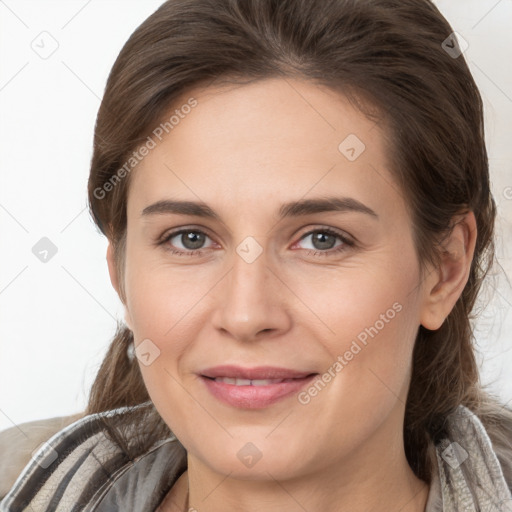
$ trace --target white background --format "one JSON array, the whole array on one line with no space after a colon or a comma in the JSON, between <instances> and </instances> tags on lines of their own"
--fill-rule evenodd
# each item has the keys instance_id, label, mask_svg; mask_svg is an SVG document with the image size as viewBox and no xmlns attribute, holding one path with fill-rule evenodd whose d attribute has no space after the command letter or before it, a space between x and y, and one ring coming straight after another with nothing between
<instances>
[{"instance_id":1,"label":"white background","mask_svg":"<svg viewBox=\"0 0 512 512\"><path fill-rule=\"evenodd\" d=\"M90 219L86 204L86 189L91 153L94 122L108 73L124 43L136 27L161 4L160 0L119 1L115 0L47 1L0 0L0 247L0 430L30 420L80 412L84 408L89 388L115 329L115 318L123 319L122 306L110 283L105 258L107 243ZM484 296L489 305L480 316L477 333L483 382L506 402L512 399L512 292L510 281L512 274L512 187L512 156L512 2L508 0L443 0L436 3L453 27L469 44L465 56L483 96L486 110L486 132L494 194L499 208L498 235L498 254L501 268L496 268L496 278L488 283ZM31 249L42 237L48 237L57 247L58 253L46 263L38 261ZM43 60L32 48L45 37L45 48L59 47L49 58Z\"/></svg>"}]
</instances>

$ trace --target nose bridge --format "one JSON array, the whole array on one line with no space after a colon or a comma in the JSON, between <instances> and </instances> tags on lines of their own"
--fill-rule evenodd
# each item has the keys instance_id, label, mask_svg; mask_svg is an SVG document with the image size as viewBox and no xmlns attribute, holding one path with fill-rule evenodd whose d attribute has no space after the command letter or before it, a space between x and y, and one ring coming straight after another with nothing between
<instances>
[{"instance_id":1,"label":"nose bridge","mask_svg":"<svg viewBox=\"0 0 512 512\"><path fill-rule=\"evenodd\" d=\"M240 305L246 304L248 305L253 302L257 303L262 300L267 304L268 282L268 275L269 271L267 257L263 252L255 257L254 250L247 242L244 242L237 247L236 253L233 256L233 264L229 286L229 291L232 296L238 299Z\"/></svg>"},{"instance_id":2,"label":"nose bridge","mask_svg":"<svg viewBox=\"0 0 512 512\"><path fill-rule=\"evenodd\" d=\"M248 237L237 246L233 254L231 271L225 276L222 285L222 291L217 302L216 327L228 332L235 338L247 340L254 338L262 331L273 331L285 329L290 325L285 305L285 299L279 289L279 282L274 275L270 267L266 251L254 238Z\"/></svg>"}]
</instances>

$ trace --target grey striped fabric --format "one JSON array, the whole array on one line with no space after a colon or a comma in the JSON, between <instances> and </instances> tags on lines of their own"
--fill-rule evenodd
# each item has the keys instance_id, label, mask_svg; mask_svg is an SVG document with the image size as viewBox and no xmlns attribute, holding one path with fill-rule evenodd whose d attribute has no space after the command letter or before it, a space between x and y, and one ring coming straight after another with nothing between
<instances>
[{"instance_id":1,"label":"grey striped fabric","mask_svg":"<svg viewBox=\"0 0 512 512\"><path fill-rule=\"evenodd\" d=\"M131 457L127 456L126 451L107 434L101 417L107 417L115 422L116 418L122 419L124 424L129 423L129 415L141 407L152 408L150 402L136 407L122 408L104 413L85 416L57 433L36 453L31 461L24 469L9 492L0 504L0 512L28 511L32 512L43 511L73 512L84 511L107 512L118 511L154 511L174 482L186 468L186 451L174 436L162 440L142 453L133 453L135 442L130 447Z\"/></svg>"},{"instance_id":2,"label":"grey striped fabric","mask_svg":"<svg viewBox=\"0 0 512 512\"><path fill-rule=\"evenodd\" d=\"M436 452L439 472L436 477L440 485L443 508L433 508L426 512L451 511L474 512L512 512L512 481L507 480L491 441L483 425L477 416L464 406L459 406L457 410L449 416L448 429L448 438L441 440L436 447ZM500 452L500 457L510 463L512 459L512 439L508 439L508 447L507 452Z\"/></svg>"},{"instance_id":3,"label":"grey striped fabric","mask_svg":"<svg viewBox=\"0 0 512 512\"><path fill-rule=\"evenodd\" d=\"M53 417L25 422L19 425L15 425L0 432L0 502L11 488L22 470L30 460L33 452L53 435L72 423L84 416L83 411L72 415Z\"/></svg>"},{"instance_id":4,"label":"grey striped fabric","mask_svg":"<svg viewBox=\"0 0 512 512\"><path fill-rule=\"evenodd\" d=\"M142 452L128 457L125 450L107 435L102 418L123 419L125 424L130 424L130 415L136 408L122 408L105 413L86 416L55 434L25 468L0 505L0 512L83 512L154 512L176 480L186 468L186 451L173 435L160 441ZM433 476L425 512L512 512L512 482L506 481L500 463L482 423L470 410L461 405L449 418L448 429L449 436L437 445L438 472ZM150 408L156 413L149 402L136 407ZM500 454L500 458L512 456L512 447L510 452ZM133 424L133 433L137 433L137 425Z\"/></svg>"}]
</instances>

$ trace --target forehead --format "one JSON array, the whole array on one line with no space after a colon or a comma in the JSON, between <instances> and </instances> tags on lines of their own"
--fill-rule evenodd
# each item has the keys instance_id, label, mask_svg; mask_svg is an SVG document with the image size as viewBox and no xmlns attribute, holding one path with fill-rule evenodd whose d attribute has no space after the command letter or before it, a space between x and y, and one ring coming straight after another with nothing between
<instances>
[{"instance_id":1,"label":"forehead","mask_svg":"<svg viewBox=\"0 0 512 512\"><path fill-rule=\"evenodd\" d=\"M363 193L391 180L387 167L385 139L380 126L360 112L341 94L312 82L275 78L242 85L235 84L191 89L181 96L163 118L162 124L149 135L156 144L132 172L129 202L139 208L149 202L161 199L166 193L187 198L208 199L224 197L228 191L232 198L257 204L264 198L288 196L292 198L302 197L309 192L319 194L332 193L333 187L346 194Z\"/></svg>"}]
</instances>

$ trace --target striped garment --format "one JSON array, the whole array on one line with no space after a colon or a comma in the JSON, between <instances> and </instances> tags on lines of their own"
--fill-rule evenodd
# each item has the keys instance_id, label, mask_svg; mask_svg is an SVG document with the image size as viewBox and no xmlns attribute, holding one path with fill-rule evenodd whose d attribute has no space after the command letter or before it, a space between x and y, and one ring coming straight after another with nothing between
<instances>
[{"instance_id":1,"label":"striped garment","mask_svg":"<svg viewBox=\"0 0 512 512\"><path fill-rule=\"evenodd\" d=\"M174 483L186 468L186 451L179 441L171 434L149 447L138 449L141 432L137 432L137 426L130 418L138 408L145 408L148 415L158 415L151 402L135 407L118 409L104 413L85 416L57 433L41 448L22 472L0 505L0 512L117 512L154 512ZM425 512L512 512L512 500L510 474L506 480L499 459L511 460L512 448L505 453L494 452L492 444L480 420L468 409L461 405L448 419L447 427L448 437L441 440L436 446L438 470L433 476ZM106 433L105 421L127 425L126 437L131 445L123 446Z\"/></svg>"}]
</instances>

